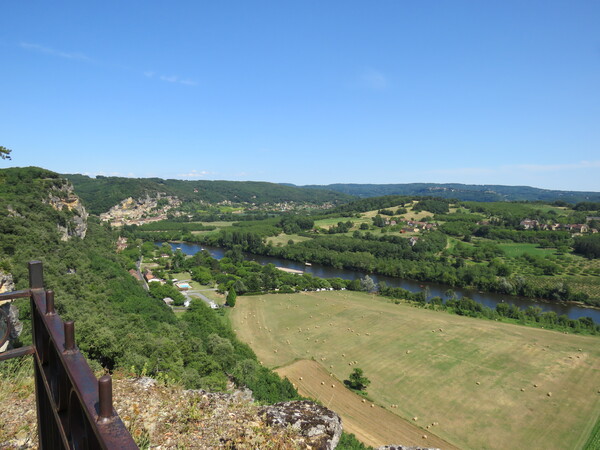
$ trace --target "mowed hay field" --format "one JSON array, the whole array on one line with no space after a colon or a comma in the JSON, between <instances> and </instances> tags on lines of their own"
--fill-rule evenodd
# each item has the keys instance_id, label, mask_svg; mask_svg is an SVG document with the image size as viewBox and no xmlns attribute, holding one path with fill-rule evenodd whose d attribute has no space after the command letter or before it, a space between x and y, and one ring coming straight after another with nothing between
<instances>
[{"instance_id":1,"label":"mowed hay field","mask_svg":"<svg viewBox=\"0 0 600 450\"><path fill-rule=\"evenodd\" d=\"M600 414L600 339L464 317L404 305L394 305L385 299L362 293L342 291L239 297L231 317L238 336L252 347L262 362L269 367L283 367L302 359L312 359L340 380L346 379L354 367L361 367L371 382L368 391L376 403L389 411L422 427L424 435L432 433L461 448L579 448L585 443ZM344 417L344 410L335 408L331 408ZM379 423L376 427L385 428L389 424ZM319 399L327 405L328 399Z\"/></svg>"},{"instance_id":2,"label":"mowed hay field","mask_svg":"<svg viewBox=\"0 0 600 450\"><path fill-rule=\"evenodd\" d=\"M422 428L363 398L348 389L320 364L315 361L302 359L276 370L280 375L293 381L301 394L319 401L326 406L343 414L343 424L344 430L352 433L363 442L372 446L379 446L385 443L396 443L401 442L405 445L433 448L440 448L447 450L457 448ZM433 423L428 425L432 430L438 425Z\"/></svg>"}]
</instances>

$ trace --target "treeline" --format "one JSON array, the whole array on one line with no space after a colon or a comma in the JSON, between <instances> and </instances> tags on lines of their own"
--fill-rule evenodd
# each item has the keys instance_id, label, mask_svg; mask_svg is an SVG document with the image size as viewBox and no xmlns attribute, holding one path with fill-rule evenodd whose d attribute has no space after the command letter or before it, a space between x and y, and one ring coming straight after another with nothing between
<instances>
[{"instance_id":1,"label":"treeline","mask_svg":"<svg viewBox=\"0 0 600 450\"><path fill-rule=\"evenodd\" d=\"M201 223L178 222L170 220L164 220L137 226L133 225L127 226L129 231L135 231L136 229L142 231L179 231L183 233L186 233L194 231L211 231L216 229L216 227L211 225L204 225Z\"/></svg>"},{"instance_id":2,"label":"treeline","mask_svg":"<svg viewBox=\"0 0 600 450\"><path fill-rule=\"evenodd\" d=\"M380 295L396 300L407 300L415 303L423 307L447 311L456 314L470 317L483 318L491 320L504 320L516 322L525 325L540 327L562 331L587 334L600 335L600 325L595 323L591 317L584 317L577 319L570 319L565 315L559 315L553 311L544 312L538 307L530 306L524 310L513 304L507 303L499 303L494 310L467 297L456 298L452 292L448 298L434 297L427 299L426 294L422 292L413 293L404 289L391 287L382 284L379 289Z\"/></svg>"},{"instance_id":3,"label":"treeline","mask_svg":"<svg viewBox=\"0 0 600 450\"><path fill-rule=\"evenodd\" d=\"M310 274L299 274L286 272L278 269L272 264L262 265L252 261L245 261L240 246L236 246L231 250L227 251L224 257L220 260L214 259L208 251L203 251L186 260L182 268L191 272L192 279L202 284L216 283L220 292L226 292L233 288L237 294L242 295L269 293L291 293L301 291L353 289L359 290L360 287L350 281L339 278L325 278L315 277Z\"/></svg>"},{"instance_id":4,"label":"treeline","mask_svg":"<svg viewBox=\"0 0 600 450\"><path fill-rule=\"evenodd\" d=\"M575 252L579 253L586 257L591 258L600 258L600 234L595 234L587 236L582 236L575 238L573 247Z\"/></svg>"},{"instance_id":5,"label":"treeline","mask_svg":"<svg viewBox=\"0 0 600 450\"><path fill-rule=\"evenodd\" d=\"M265 244L264 236L277 234L277 227L263 229L261 234L255 234L249 226L243 231L231 227L215 235L201 237L201 243L229 248L239 246L242 251L279 257L294 261L317 263L328 266L420 281L431 281L446 284L453 287L471 287L492 292L558 301L578 301L593 305L600 303L586 294L573 291L569 285L561 281L552 286L541 286L518 275L510 277L510 268L493 260L488 263L468 263L464 258L469 257L477 261L485 261L503 254L495 243L480 243L476 247L458 246L455 257L436 254L446 248L447 238L442 232L424 233L412 248L406 239L399 236L376 236L370 232L364 233L356 232L353 237L343 236L319 236L313 239L280 247ZM535 262L545 274L555 269L553 263L547 263L534 257Z\"/></svg>"}]
</instances>

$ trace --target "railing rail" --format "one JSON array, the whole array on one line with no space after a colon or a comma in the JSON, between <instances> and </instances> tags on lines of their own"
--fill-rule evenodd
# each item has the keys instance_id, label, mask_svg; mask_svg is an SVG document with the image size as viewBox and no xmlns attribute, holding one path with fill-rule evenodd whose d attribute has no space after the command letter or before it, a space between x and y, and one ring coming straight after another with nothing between
<instances>
[{"instance_id":1,"label":"railing rail","mask_svg":"<svg viewBox=\"0 0 600 450\"><path fill-rule=\"evenodd\" d=\"M39 448L48 450L61 449L134 449L138 448L112 405L112 378L107 375L97 379L83 356L77 348L75 341L75 330L73 321L63 322L54 309L54 292L44 289L42 262L32 260L29 264L30 289L0 294L0 301L17 298L30 297L33 345L0 353L0 361L33 353L38 428Z\"/></svg>"}]
</instances>

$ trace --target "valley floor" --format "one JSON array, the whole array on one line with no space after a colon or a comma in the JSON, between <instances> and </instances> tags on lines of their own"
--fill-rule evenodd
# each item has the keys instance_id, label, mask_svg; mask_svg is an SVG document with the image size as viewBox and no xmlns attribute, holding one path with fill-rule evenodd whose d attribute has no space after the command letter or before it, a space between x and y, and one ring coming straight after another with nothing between
<instances>
[{"instance_id":1,"label":"valley floor","mask_svg":"<svg viewBox=\"0 0 600 450\"><path fill-rule=\"evenodd\" d=\"M320 396L319 391L299 383L300 375L305 380L316 376L315 364L338 380L345 380L355 367L360 367L371 381L367 392L377 405L373 411L384 408L391 414L420 427L422 434L435 435L459 448L526 448L532 446L549 449L582 448L600 416L600 345L597 337L569 335L557 332L453 315L442 312L421 309L404 304L395 305L381 298L362 293L343 291L239 297L231 316L236 335L251 346L264 364L292 377L291 381L307 394ZM383 418L366 427L370 435L394 427ZM337 411L332 401L332 407L348 424L352 423L351 412L343 407ZM290 366L294 361L309 359L315 363ZM371 442L391 444L383 436ZM326 406L330 399L324 394L320 399Z\"/></svg>"}]
</instances>

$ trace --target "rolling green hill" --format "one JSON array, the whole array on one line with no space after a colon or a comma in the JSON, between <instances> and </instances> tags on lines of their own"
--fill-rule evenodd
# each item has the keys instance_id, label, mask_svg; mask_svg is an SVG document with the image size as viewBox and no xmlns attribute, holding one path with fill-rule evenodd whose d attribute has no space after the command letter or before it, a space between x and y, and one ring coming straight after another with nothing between
<instances>
[{"instance_id":1,"label":"rolling green hill","mask_svg":"<svg viewBox=\"0 0 600 450\"><path fill-rule=\"evenodd\" d=\"M94 178L78 174L68 174L64 175L72 184L91 214L100 214L128 197L139 198L148 194L152 195L158 192L176 196L182 200L211 203L230 201L234 203L253 203L258 204L288 202L319 204L328 202L339 204L351 200L352 196L343 193L321 189L308 189L266 182L240 181L218 181L199 180L193 181L153 178L131 178L98 176Z\"/></svg>"},{"instance_id":2,"label":"rolling green hill","mask_svg":"<svg viewBox=\"0 0 600 450\"><path fill-rule=\"evenodd\" d=\"M312 185L300 186L305 188L318 189L325 189L360 197L372 197L388 195L408 195L431 196L456 199L464 201L544 201L551 202L561 200L570 203L575 203L583 201L600 201L600 192L587 192L550 190L524 186L482 185L471 185L455 183L442 184L434 183L409 183L405 184L346 184Z\"/></svg>"}]
</instances>

